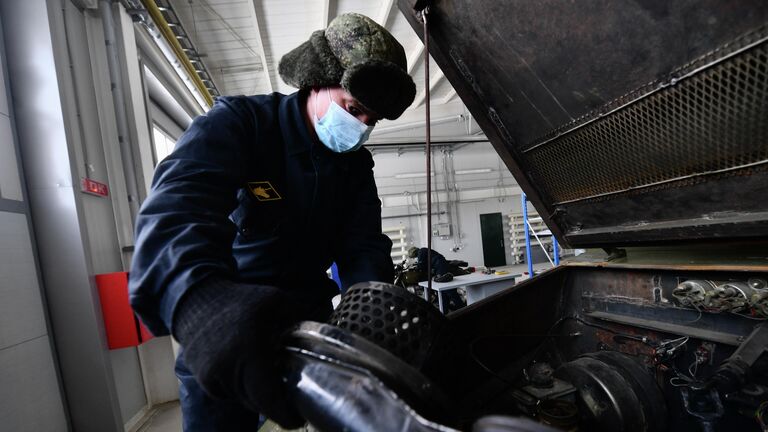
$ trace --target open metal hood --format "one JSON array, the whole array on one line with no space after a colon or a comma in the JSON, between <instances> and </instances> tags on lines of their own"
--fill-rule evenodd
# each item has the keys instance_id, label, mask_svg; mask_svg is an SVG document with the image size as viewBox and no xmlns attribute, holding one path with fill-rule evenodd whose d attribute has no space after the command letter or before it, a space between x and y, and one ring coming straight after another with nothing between
<instances>
[{"instance_id":1,"label":"open metal hood","mask_svg":"<svg viewBox=\"0 0 768 432\"><path fill-rule=\"evenodd\" d=\"M768 3L764 0L645 0L625 1L433 0L429 12L430 52L561 244L573 247L599 247L652 244L696 240L768 238ZM418 34L424 35L420 16L413 8L416 0L398 0L400 9Z\"/></svg>"}]
</instances>

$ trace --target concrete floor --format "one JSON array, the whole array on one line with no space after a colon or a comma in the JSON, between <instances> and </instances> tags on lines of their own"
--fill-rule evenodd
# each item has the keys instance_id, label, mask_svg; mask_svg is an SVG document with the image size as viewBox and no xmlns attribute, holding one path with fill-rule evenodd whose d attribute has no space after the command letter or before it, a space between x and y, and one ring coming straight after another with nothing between
<instances>
[{"instance_id":1,"label":"concrete floor","mask_svg":"<svg viewBox=\"0 0 768 432\"><path fill-rule=\"evenodd\" d=\"M150 417L136 432L182 432L182 419L180 406L178 402L179 401L163 404L155 408Z\"/></svg>"}]
</instances>

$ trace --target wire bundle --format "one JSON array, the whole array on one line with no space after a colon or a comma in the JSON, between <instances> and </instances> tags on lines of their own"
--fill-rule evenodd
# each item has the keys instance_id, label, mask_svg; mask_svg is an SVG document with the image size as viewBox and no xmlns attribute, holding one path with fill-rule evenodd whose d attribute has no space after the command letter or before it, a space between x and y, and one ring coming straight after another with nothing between
<instances>
[{"instance_id":1,"label":"wire bundle","mask_svg":"<svg viewBox=\"0 0 768 432\"><path fill-rule=\"evenodd\" d=\"M706 280L688 280L681 283L673 290L673 296L681 306L693 307L698 311L717 313L728 312L754 319L768 319L768 289L764 280L760 279L751 279L746 282L717 282Z\"/></svg>"}]
</instances>

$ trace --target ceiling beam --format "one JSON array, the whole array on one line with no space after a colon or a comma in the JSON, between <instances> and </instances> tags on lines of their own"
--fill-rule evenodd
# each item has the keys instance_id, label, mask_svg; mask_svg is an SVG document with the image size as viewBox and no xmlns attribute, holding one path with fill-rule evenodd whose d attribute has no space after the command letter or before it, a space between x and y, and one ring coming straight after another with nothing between
<instances>
[{"instance_id":1,"label":"ceiling beam","mask_svg":"<svg viewBox=\"0 0 768 432\"><path fill-rule=\"evenodd\" d=\"M446 104L452 100L457 94L454 88L452 86L448 93L444 96L442 100L442 104Z\"/></svg>"},{"instance_id":2,"label":"ceiling beam","mask_svg":"<svg viewBox=\"0 0 768 432\"><path fill-rule=\"evenodd\" d=\"M425 124L424 119L412 122L396 123L391 125L376 127L373 134L371 135L371 139L377 138L384 134L419 128L423 128ZM458 123L466 120L466 116L462 114L454 114L444 117L431 119L431 125L436 125L450 123Z\"/></svg>"},{"instance_id":3,"label":"ceiling beam","mask_svg":"<svg viewBox=\"0 0 768 432\"><path fill-rule=\"evenodd\" d=\"M268 94L277 90L276 76L274 73L274 67L267 62L267 58L271 49L265 45L266 36L265 38L266 31L264 27L264 18L263 2L259 0L253 0L249 1L252 19L254 24L257 35L257 40L259 48L259 56L262 62L264 75L268 89Z\"/></svg>"},{"instance_id":4,"label":"ceiling beam","mask_svg":"<svg viewBox=\"0 0 768 432\"><path fill-rule=\"evenodd\" d=\"M432 92L437 85L445 79L445 76L441 69L430 78L429 87L429 91ZM411 106L411 110L419 107L425 102L426 98L426 88L417 95L415 99L413 104Z\"/></svg>"},{"instance_id":5,"label":"ceiling beam","mask_svg":"<svg viewBox=\"0 0 768 432\"><path fill-rule=\"evenodd\" d=\"M376 22L382 26L382 27L386 27L387 22L394 4L396 2L393 0L383 0L380 11L376 18Z\"/></svg>"},{"instance_id":6,"label":"ceiling beam","mask_svg":"<svg viewBox=\"0 0 768 432\"><path fill-rule=\"evenodd\" d=\"M419 43L412 51L408 56L407 61L407 72L410 76L421 58L423 57L424 47L423 43Z\"/></svg>"},{"instance_id":7,"label":"ceiling beam","mask_svg":"<svg viewBox=\"0 0 768 432\"><path fill-rule=\"evenodd\" d=\"M274 90L273 81L269 74L269 68L266 60L267 52L263 42L263 30L260 25L259 15L256 4L258 0L253 0L252 2L248 2L252 20L255 25L257 34L258 50L254 50L232 26L205 0L199 0L198 3L208 12L215 17L240 45L255 57L259 59L264 71L266 75L266 79L270 92ZM222 49L218 50L219 53L226 51L233 51L241 48L233 48L231 49ZM222 81L225 80L226 74L220 72ZM252 93L256 93L256 88Z\"/></svg>"}]
</instances>

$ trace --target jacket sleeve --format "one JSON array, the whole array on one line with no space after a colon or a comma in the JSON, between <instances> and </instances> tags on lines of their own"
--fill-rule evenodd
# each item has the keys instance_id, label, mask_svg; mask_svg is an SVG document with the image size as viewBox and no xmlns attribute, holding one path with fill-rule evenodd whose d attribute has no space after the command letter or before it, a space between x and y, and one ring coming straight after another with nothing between
<instances>
[{"instance_id":1,"label":"jacket sleeve","mask_svg":"<svg viewBox=\"0 0 768 432\"><path fill-rule=\"evenodd\" d=\"M381 203L379 199L372 169L374 165L370 151L360 149L362 162L354 164L353 177L349 182L352 189L349 212L345 214L345 220L342 226L340 239L334 257L338 267L343 290L358 282L371 281L378 281L390 283L394 282L394 266L391 257L392 241L382 233L381 212Z\"/></svg>"},{"instance_id":2,"label":"jacket sleeve","mask_svg":"<svg viewBox=\"0 0 768 432\"><path fill-rule=\"evenodd\" d=\"M253 141L256 131L254 116L246 115L245 102L228 98L219 100L209 112L197 118L179 140L173 153L157 165L149 195L142 206L136 221L135 247L129 281L130 299L132 306L153 334L161 335L170 333L175 306L189 288L212 276L233 280L236 266L231 250L236 226L227 218L237 205L236 192L242 183L246 155L245 144Z\"/></svg>"}]
</instances>

